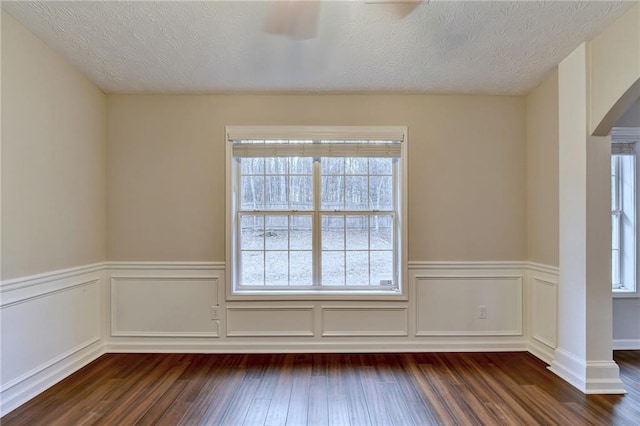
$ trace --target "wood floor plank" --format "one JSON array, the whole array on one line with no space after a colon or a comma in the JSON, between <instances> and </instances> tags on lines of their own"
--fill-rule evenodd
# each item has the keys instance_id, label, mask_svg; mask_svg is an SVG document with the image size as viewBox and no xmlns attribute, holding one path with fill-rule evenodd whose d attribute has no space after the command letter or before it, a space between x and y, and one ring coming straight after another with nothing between
<instances>
[{"instance_id":1,"label":"wood floor plank","mask_svg":"<svg viewBox=\"0 0 640 426\"><path fill-rule=\"evenodd\" d=\"M150 408L160 397L165 391L171 387L187 366L187 363L176 363L178 356L169 356L161 361L154 370L140 379L128 394L117 403L101 420L103 422L107 424L135 424Z\"/></svg>"},{"instance_id":2,"label":"wood floor plank","mask_svg":"<svg viewBox=\"0 0 640 426\"><path fill-rule=\"evenodd\" d=\"M459 398L457 390L459 385L456 381L452 381L451 377L443 366L422 365L421 369L424 376L427 377L438 397L446 406L448 410L456 421L460 421L465 424L478 424L475 414L469 408L464 401Z\"/></svg>"},{"instance_id":3,"label":"wood floor plank","mask_svg":"<svg viewBox=\"0 0 640 426\"><path fill-rule=\"evenodd\" d=\"M223 425L234 426L242 424L251 406L255 396L256 391L259 385L260 380L253 377L248 377L247 380L243 380L237 390L232 397L226 409L225 415L220 422L215 424Z\"/></svg>"},{"instance_id":4,"label":"wood floor plank","mask_svg":"<svg viewBox=\"0 0 640 426\"><path fill-rule=\"evenodd\" d=\"M389 414L386 404L386 400L384 391L379 385L377 372L374 366L364 366L357 369L360 378L360 382L363 389L369 415L372 424L375 425L388 426L393 424L393 421Z\"/></svg>"},{"instance_id":5,"label":"wood floor plank","mask_svg":"<svg viewBox=\"0 0 640 426\"><path fill-rule=\"evenodd\" d=\"M24 425L28 426L125 425L276 425L385 425L524 425L551 424L574 425L640 425L640 351L616 351L614 356L620 367L621 377L629 393L625 395L584 395L546 369L546 365L528 353L427 353L405 354L298 354L261 355L237 354L111 354L105 355L2 418L0 422L3 426Z\"/></svg>"},{"instance_id":6,"label":"wood floor plank","mask_svg":"<svg viewBox=\"0 0 640 426\"><path fill-rule=\"evenodd\" d=\"M307 424L309 416L310 389L312 377L312 366L311 357L295 360L295 367L290 376L292 382L291 393L287 415L286 424L290 426L305 425Z\"/></svg>"},{"instance_id":7,"label":"wood floor plank","mask_svg":"<svg viewBox=\"0 0 640 426\"><path fill-rule=\"evenodd\" d=\"M291 391L293 383L290 379L293 369L293 362L294 356L290 354L284 357L282 367L279 372L277 381L266 418L265 422L265 426L276 426L285 425L288 413L290 403Z\"/></svg>"},{"instance_id":8,"label":"wood floor plank","mask_svg":"<svg viewBox=\"0 0 640 426\"><path fill-rule=\"evenodd\" d=\"M329 416L328 423L331 426L351 426L351 419L349 413L349 401L345 381L342 355L336 354L327 354L328 369L327 374L327 400Z\"/></svg>"},{"instance_id":9,"label":"wood floor plank","mask_svg":"<svg viewBox=\"0 0 640 426\"><path fill-rule=\"evenodd\" d=\"M471 356L466 362L466 367L470 376L473 377L473 381L467 383L478 383L473 387L474 395L480 396L484 395L485 402L490 401L496 401L502 406L509 417L513 420L515 424L538 424L538 420L529 413L527 409L520 404L517 398L518 392L514 392L514 388L498 381L495 375L496 364L486 362L482 364L475 362ZM509 355L504 356L508 359ZM484 387L485 392L481 391Z\"/></svg>"},{"instance_id":10,"label":"wood floor plank","mask_svg":"<svg viewBox=\"0 0 640 426\"><path fill-rule=\"evenodd\" d=\"M343 376L343 382L346 388L350 424L356 426L367 426L372 424L368 410L365 394L360 382L358 373L356 369L362 364L356 355L346 355Z\"/></svg>"},{"instance_id":11,"label":"wood floor plank","mask_svg":"<svg viewBox=\"0 0 640 426\"><path fill-rule=\"evenodd\" d=\"M243 358L239 356L235 357L220 357L216 356L216 363L209 369L208 377L204 382L204 386L199 390L198 394L194 397L193 402L180 420L179 424L187 426L200 423L207 412L209 408L220 394L224 394L227 389L226 382L227 378L231 375L234 369L241 364Z\"/></svg>"},{"instance_id":12,"label":"wood floor plank","mask_svg":"<svg viewBox=\"0 0 640 426\"><path fill-rule=\"evenodd\" d=\"M170 408L175 405L179 397L184 391L188 384L188 382L184 380L176 380L174 385L165 390L165 391L147 411L136 424L139 426L155 425L165 416Z\"/></svg>"},{"instance_id":13,"label":"wood floor plank","mask_svg":"<svg viewBox=\"0 0 640 426\"><path fill-rule=\"evenodd\" d=\"M234 397L242 386L243 381L246 371L246 366L248 357L246 355L239 357L240 361L235 365L224 368L222 376L225 379L223 385L218 392L215 393L206 410L198 422L205 424L218 425L227 414L228 409L233 403Z\"/></svg>"},{"instance_id":14,"label":"wood floor plank","mask_svg":"<svg viewBox=\"0 0 640 426\"><path fill-rule=\"evenodd\" d=\"M431 364L418 364L417 362L413 362L412 356L408 355L404 355L405 364L415 381L418 388L419 389L428 405L429 410L432 412L434 417L444 424L455 424L455 419L451 412L443 401L439 393L432 386L429 379L423 374L423 368Z\"/></svg>"},{"instance_id":15,"label":"wood floor plank","mask_svg":"<svg viewBox=\"0 0 640 426\"><path fill-rule=\"evenodd\" d=\"M302 424L322 426L329 424L328 399L328 381L326 375L317 375L311 377L311 381L309 389L308 402L308 417L307 422L297 424Z\"/></svg>"},{"instance_id":16,"label":"wood floor plank","mask_svg":"<svg viewBox=\"0 0 640 426\"><path fill-rule=\"evenodd\" d=\"M173 425L178 424L180 421L193 406L195 400L212 376L212 368L219 362L220 357L216 355L193 355L190 367L185 370L178 380L179 383L186 382L186 385L176 398L175 402L166 409L162 417L158 420L158 424Z\"/></svg>"},{"instance_id":17,"label":"wood floor plank","mask_svg":"<svg viewBox=\"0 0 640 426\"><path fill-rule=\"evenodd\" d=\"M270 399L254 399L251 404L242 423L243 426L260 426L265 424L266 418L271 401Z\"/></svg>"}]
</instances>

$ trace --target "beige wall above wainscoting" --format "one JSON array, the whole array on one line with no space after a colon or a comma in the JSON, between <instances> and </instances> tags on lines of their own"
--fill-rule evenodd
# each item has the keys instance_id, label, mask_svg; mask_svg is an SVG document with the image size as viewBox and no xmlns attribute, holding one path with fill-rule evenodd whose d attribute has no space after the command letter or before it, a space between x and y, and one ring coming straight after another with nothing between
<instances>
[{"instance_id":1,"label":"beige wall above wainscoting","mask_svg":"<svg viewBox=\"0 0 640 426\"><path fill-rule=\"evenodd\" d=\"M106 97L99 89L7 13L2 13L2 188L2 231L1 235L2 255L2 279L9 279L104 261L106 242L106 132L107 106Z\"/></svg>"},{"instance_id":2,"label":"beige wall above wainscoting","mask_svg":"<svg viewBox=\"0 0 640 426\"><path fill-rule=\"evenodd\" d=\"M538 263L557 267L559 263L558 249L559 215L558 172L558 73L556 67L543 83L531 92L526 98L527 118L527 260Z\"/></svg>"},{"instance_id":3,"label":"beige wall above wainscoting","mask_svg":"<svg viewBox=\"0 0 640 426\"><path fill-rule=\"evenodd\" d=\"M225 125L399 125L408 126L409 260L445 260L450 261L521 260L527 257L526 228L527 173L525 96L357 95L284 95L112 95L108 96L108 230L107 258L114 261L223 261L225 256Z\"/></svg>"}]
</instances>

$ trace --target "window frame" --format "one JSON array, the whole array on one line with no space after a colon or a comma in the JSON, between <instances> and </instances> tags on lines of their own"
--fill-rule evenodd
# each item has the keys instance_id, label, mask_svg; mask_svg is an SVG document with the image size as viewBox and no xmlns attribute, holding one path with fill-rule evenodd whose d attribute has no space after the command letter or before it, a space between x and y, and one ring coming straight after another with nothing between
<instances>
[{"instance_id":1,"label":"window frame","mask_svg":"<svg viewBox=\"0 0 640 426\"><path fill-rule=\"evenodd\" d=\"M612 294L614 298L634 298L639 297L638 287L638 254L637 233L638 229L637 216L637 187L638 174L637 169L637 155L635 152L631 154L617 154L612 152L611 159L612 163L611 168L615 168L613 162L615 161L617 179L611 183L611 188L612 194L610 198L612 203L611 209L612 221L611 233L612 239L612 247L611 251L612 263L611 285L612 289ZM613 221L616 214L618 223L619 260L619 273L621 277L621 282L632 279L634 288L631 290L626 290L613 287L613 272L614 268L613 259L613 248L614 232ZM633 234L635 238L630 242L625 240L624 224L625 218L630 216L634 230L629 234ZM632 158L631 171L632 176L622 176L622 168L620 157L627 157ZM628 250L630 244L633 254L633 265L625 265L625 249L625 245ZM626 198L622 190L624 180L632 189ZM615 191L617 193L617 206L613 206ZM614 191L614 187L619 188ZM628 207L629 203L632 207Z\"/></svg>"},{"instance_id":2,"label":"window frame","mask_svg":"<svg viewBox=\"0 0 640 426\"><path fill-rule=\"evenodd\" d=\"M407 220L408 214L407 167L408 163L407 148L407 127L403 126L227 126L225 130L226 164L226 286L226 299L231 300L386 300L408 300L407 261L408 245ZM239 167L234 167L233 144L232 139L241 139L232 135L248 135L255 139L294 139L307 140L312 139L333 140L385 140L386 135L401 135L402 141L400 145L401 154L398 160L398 188L397 195L400 199L397 205L398 234L397 239L397 269L398 289L394 291L373 289L333 290L327 287L301 290L248 290L238 291L234 288L238 272L235 265L239 262L239 249L234 234L239 228L238 211L236 207L240 205L236 186L237 178L234 173ZM362 214L369 214L369 210L364 210ZM296 213L311 213L303 210Z\"/></svg>"}]
</instances>

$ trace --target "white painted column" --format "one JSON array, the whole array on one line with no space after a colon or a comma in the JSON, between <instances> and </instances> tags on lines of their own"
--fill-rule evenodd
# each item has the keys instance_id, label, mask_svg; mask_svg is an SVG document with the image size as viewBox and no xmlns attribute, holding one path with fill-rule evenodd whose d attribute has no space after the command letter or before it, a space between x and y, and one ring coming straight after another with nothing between
<instances>
[{"instance_id":1,"label":"white painted column","mask_svg":"<svg viewBox=\"0 0 640 426\"><path fill-rule=\"evenodd\" d=\"M624 388L619 376L619 369L612 357L612 330L610 202L610 151L609 138L590 137L588 131L589 103L589 84L588 52L586 44L582 44L559 65L559 246L560 279L558 290L558 344L550 370L585 393L624 393Z\"/></svg>"}]
</instances>

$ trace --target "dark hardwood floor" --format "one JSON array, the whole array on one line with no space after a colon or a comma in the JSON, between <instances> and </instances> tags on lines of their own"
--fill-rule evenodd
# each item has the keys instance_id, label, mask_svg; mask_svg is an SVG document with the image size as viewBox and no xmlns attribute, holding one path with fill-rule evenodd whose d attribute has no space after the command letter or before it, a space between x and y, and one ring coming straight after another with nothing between
<instances>
[{"instance_id":1,"label":"dark hardwood floor","mask_svg":"<svg viewBox=\"0 0 640 426\"><path fill-rule=\"evenodd\" d=\"M133 425L161 424L262 425L429 425L433 424L490 425L558 424L563 425L640 425L640 351L620 351L615 354L629 395L583 395L548 371L545 364L528 353L311 354L241 355L168 354L107 354L1 419L1 425L74 425L78 424Z\"/></svg>"}]
</instances>

